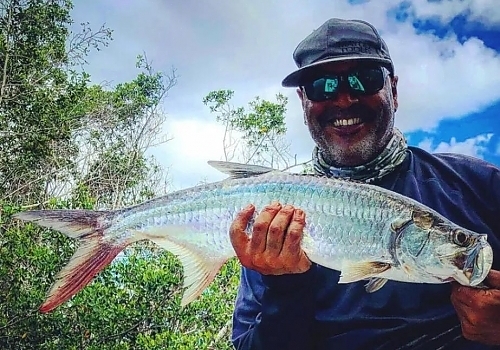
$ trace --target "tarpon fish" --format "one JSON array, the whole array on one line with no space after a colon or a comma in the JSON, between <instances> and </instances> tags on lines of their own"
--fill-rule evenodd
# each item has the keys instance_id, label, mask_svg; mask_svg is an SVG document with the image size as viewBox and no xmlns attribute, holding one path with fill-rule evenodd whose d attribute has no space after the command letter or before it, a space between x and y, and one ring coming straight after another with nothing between
<instances>
[{"instance_id":1,"label":"tarpon fish","mask_svg":"<svg viewBox=\"0 0 500 350\"><path fill-rule=\"evenodd\" d=\"M254 165L212 161L208 163L230 176L224 180L177 191L137 205L113 211L69 210L37 210L18 213L14 217L57 230L79 241L79 247L66 265L58 274L41 308L40 312L49 312L68 300L83 288L122 251L133 242L149 240L176 255L182 264L184 273L182 305L186 305L196 299L213 280L224 263L235 255L229 236L229 229L238 212L252 202L258 210L274 201L299 207L306 213L306 224L301 246L311 261L341 272L339 283L349 283L367 279L366 292L374 292L383 287L387 280L415 283L446 283L452 281L468 286L480 286L491 268L493 253L485 234L476 233L455 224L430 208L397 193L369 184L320 176L289 173ZM252 224L247 228L250 236Z\"/></svg>"}]
</instances>

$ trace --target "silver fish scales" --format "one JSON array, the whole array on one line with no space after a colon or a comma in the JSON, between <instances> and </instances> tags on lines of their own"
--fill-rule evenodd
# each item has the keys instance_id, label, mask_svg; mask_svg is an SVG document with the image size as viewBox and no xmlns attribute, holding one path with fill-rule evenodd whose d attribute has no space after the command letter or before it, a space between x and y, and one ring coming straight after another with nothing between
<instances>
[{"instance_id":1,"label":"silver fish scales","mask_svg":"<svg viewBox=\"0 0 500 350\"><path fill-rule=\"evenodd\" d=\"M183 266L185 290L181 304L185 305L196 299L211 282L223 264L235 254L228 235L229 229L238 212L251 202L260 209L274 201L299 207L306 212L306 226L301 246L311 261L341 272L339 284L367 280L366 292L374 292L383 287L387 280L417 283L443 283L454 281L470 286L480 286L491 268L493 254L486 235L470 231L453 223L431 209L405 196L368 184L310 175L290 174L263 167L223 162L209 162L213 166L230 175L228 179L175 192L135 206L114 211L64 210L39 210L17 213L17 218L57 230L80 241L80 246L68 263L58 275L39 311L47 313L66 301L83 288L128 245L139 240L150 240L178 256Z\"/></svg>"}]
</instances>

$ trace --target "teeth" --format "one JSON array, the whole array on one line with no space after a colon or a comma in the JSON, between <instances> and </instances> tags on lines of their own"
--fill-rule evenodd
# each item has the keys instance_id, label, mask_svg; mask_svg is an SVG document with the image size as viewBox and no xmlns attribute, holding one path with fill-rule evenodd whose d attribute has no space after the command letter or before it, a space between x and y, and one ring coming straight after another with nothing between
<instances>
[{"instance_id":1,"label":"teeth","mask_svg":"<svg viewBox=\"0 0 500 350\"><path fill-rule=\"evenodd\" d=\"M361 123L361 119L359 118L353 118L349 119L339 119L335 120L333 124L337 127L340 126L347 126L351 125L360 124Z\"/></svg>"}]
</instances>

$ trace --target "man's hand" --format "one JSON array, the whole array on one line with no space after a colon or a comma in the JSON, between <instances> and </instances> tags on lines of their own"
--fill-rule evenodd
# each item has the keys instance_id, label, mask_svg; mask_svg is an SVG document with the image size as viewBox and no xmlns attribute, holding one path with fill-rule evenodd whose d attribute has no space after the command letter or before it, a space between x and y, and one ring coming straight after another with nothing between
<instances>
[{"instance_id":1,"label":"man's hand","mask_svg":"<svg viewBox=\"0 0 500 350\"><path fill-rule=\"evenodd\" d=\"M242 265L265 275L276 275L302 273L310 269L311 263L302 249L300 245L305 225L305 215L303 211L287 205L282 207L278 202L265 207L255 219L251 236L245 232L247 225L254 213L255 207L250 205L240 212L231 226L230 231L231 242Z\"/></svg>"},{"instance_id":2,"label":"man's hand","mask_svg":"<svg viewBox=\"0 0 500 350\"><path fill-rule=\"evenodd\" d=\"M452 288L451 300L457 312L459 318L461 322L462 332L465 338L477 342L492 345L500 345L500 271L491 270L486 280L491 289L480 289L462 286L455 283Z\"/></svg>"}]
</instances>

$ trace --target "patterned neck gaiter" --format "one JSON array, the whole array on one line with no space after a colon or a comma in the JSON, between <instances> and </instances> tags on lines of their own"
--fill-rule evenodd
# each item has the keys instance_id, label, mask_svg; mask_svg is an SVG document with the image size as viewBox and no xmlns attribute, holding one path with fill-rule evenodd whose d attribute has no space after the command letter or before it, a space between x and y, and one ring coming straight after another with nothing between
<instances>
[{"instance_id":1,"label":"patterned neck gaiter","mask_svg":"<svg viewBox=\"0 0 500 350\"><path fill-rule=\"evenodd\" d=\"M387 146L379 156L367 163L359 166L338 168L328 165L324 160L317 146L313 149L313 165L314 169L317 173L331 177L342 178L362 181L370 183L381 178L392 171L403 162L406 156L407 144L403 134L396 128L394 128L394 134Z\"/></svg>"}]
</instances>

